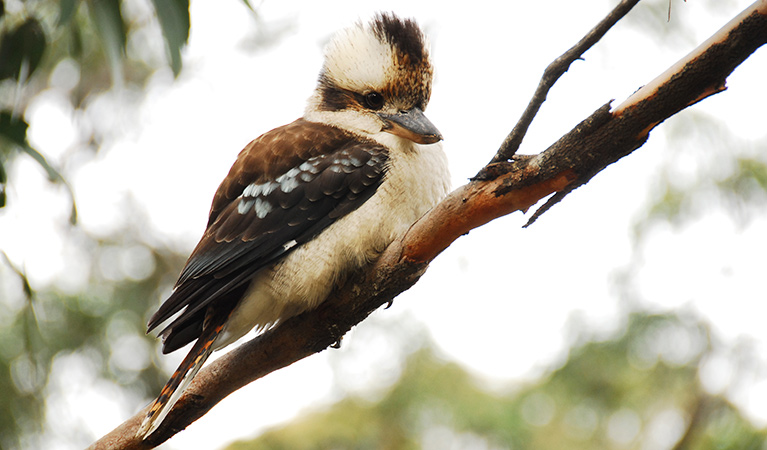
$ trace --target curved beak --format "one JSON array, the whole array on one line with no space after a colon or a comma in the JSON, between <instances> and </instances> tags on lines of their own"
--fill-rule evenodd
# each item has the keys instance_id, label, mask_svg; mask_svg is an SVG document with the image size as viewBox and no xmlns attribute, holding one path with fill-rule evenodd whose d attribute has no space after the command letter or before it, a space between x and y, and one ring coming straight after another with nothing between
<instances>
[{"instance_id":1,"label":"curved beak","mask_svg":"<svg viewBox=\"0 0 767 450\"><path fill-rule=\"evenodd\" d=\"M384 124L383 131L387 132L412 141L419 144L431 144L442 140L442 135L435 126L424 114L420 108L415 107L408 111L404 111L394 114L389 114L379 113L378 116L383 120Z\"/></svg>"}]
</instances>

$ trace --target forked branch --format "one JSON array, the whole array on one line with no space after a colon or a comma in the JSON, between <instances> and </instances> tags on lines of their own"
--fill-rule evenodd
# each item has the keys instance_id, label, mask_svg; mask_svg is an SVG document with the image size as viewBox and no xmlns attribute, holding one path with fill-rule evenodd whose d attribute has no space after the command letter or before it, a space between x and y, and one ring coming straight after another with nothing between
<instances>
[{"instance_id":1,"label":"forked branch","mask_svg":"<svg viewBox=\"0 0 767 450\"><path fill-rule=\"evenodd\" d=\"M621 19L641 0L623 0L598 24L587 33L580 41L559 57L554 60L546 69L526 109L510 133L505 139L490 164L511 159L516 153L529 127L540 108L545 101L548 93L555 83L569 68L574 61L581 59L583 54L592 47Z\"/></svg>"}]
</instances>

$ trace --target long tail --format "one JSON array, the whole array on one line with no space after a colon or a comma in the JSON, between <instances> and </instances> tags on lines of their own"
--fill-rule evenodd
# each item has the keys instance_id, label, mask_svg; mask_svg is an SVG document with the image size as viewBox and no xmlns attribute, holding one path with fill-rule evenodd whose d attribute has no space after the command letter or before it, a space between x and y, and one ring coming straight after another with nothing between
<instances>
[{"instance_id":1,"label":"long tail","mask_svg":"<svg viewBox=\"0 0 767 450\"><path fill-rule=\"evenodd\" d=\"M204 364L212 352L212 345L224 327L225 320L221 320L219 324L206 326L190 351L163 388L158 398L154 401L136 434L140 438L145 439L156 430L181 396L185 389Z\"/></svg>"}]
</instances>

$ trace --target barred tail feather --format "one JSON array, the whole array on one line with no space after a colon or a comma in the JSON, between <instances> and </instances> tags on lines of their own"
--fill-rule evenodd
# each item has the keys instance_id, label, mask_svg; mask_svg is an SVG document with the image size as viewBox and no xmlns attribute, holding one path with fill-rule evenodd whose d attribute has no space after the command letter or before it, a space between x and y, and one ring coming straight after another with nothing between
<instances>
[{"instance_id":1,"label":"barred tail feather","mask_svg":"<svg viewBox=\"0 0 767 450\"><path fill-rule=\"evenodd\" d=\"M204 364L213 351L212 345L224 327L223 323L214 327L208 332L204 331L185 358L163 388L160 394L151 406L136 435L144 440L157 429L171 410L189 384Z\"/></svg>"}]
</instances>

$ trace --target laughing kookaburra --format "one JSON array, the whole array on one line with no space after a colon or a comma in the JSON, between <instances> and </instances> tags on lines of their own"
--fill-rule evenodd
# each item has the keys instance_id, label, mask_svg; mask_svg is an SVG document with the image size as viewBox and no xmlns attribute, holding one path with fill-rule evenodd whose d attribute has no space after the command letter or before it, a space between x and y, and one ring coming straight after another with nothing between
<instances>
[{"instance_id":1,"label":"laughing kookaburra","mask_svg":"<svg viewBox=\"0 0 767 450\"><path fill-rule=\"evenodd\" d=\"M232 343L251 330L263 331L321 304L345 275L373 261L389 244L446 195L449 188L449 174L439 131L423 114L430 97L433 71L425 38L415 22L382 13L366 24L358 24L338 34L328 45L318 83L301 119L263 134L245 147L214 196L206 231L189 258L169 298L148 321L149 332L172 318L162 332L164 353L175 351L188 343L197 341L152 406L138 432L145 437L156 429L211 352Z\"/></svg>"}]
</instances>

